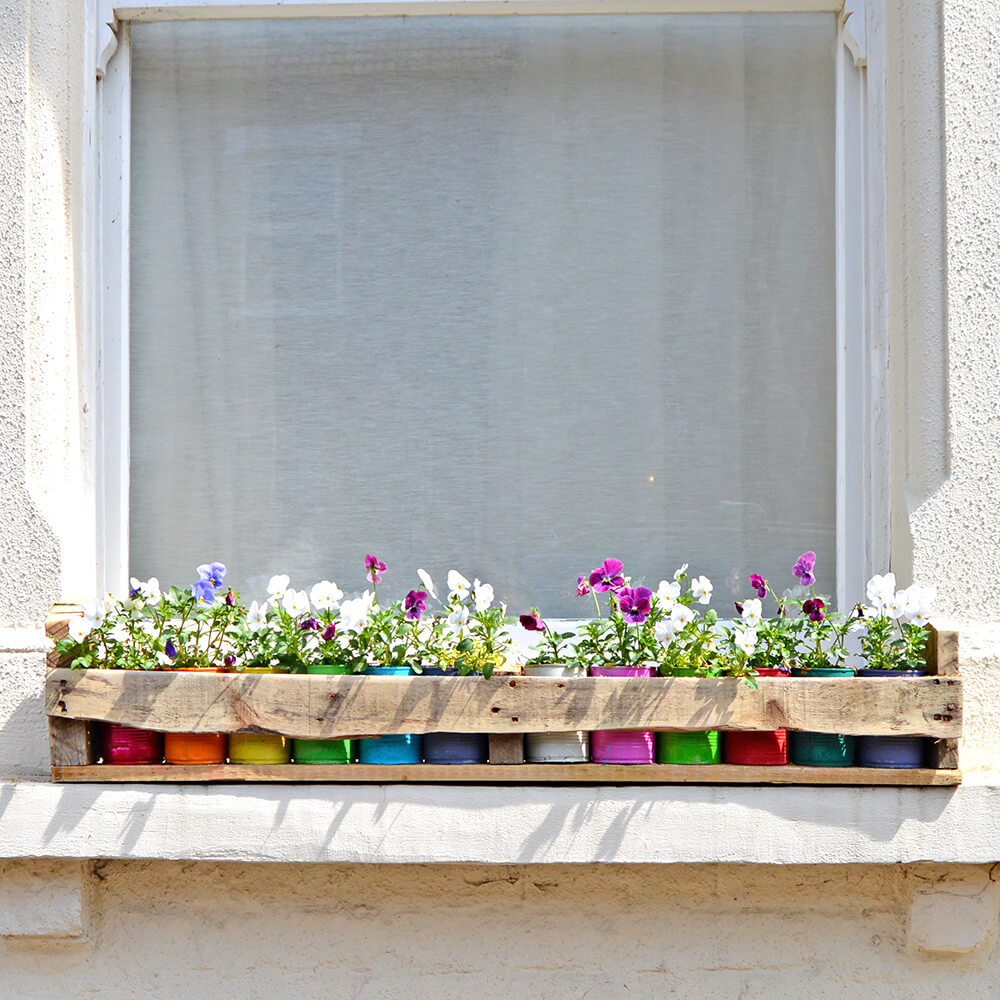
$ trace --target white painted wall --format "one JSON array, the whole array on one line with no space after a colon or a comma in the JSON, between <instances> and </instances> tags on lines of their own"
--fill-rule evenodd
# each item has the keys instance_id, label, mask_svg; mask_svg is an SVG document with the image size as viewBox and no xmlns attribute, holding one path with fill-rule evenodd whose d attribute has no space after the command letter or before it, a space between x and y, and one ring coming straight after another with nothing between
<instances>
[{"instance_id":1,"label":"white painted wall","mask_svg":"<svg viewBox=\"0 0 1000 1000\"><path fill-rule=\"evenodd\" d=\"M0 996L229 996L363 997L586 996L764 997L994 997L999 976L996 886L987 867L523 866L509 868L112 862L100 863L15 861L0 868ZM1000 767L1000 354L996 268L1000 202L997 156L999 7L991 0L896 0L888 5L889 286L892 405L893 563L901 577L937 581L945 613L961 621L967 706L966 767ZM93 567L93 508L81 453L89 418L79 376L79 322L85 266L79 247L84 206L82 4L75 0L27 0L0 5L0 766L0 777L45 778L47 750L41 701L41 620L51 600L88 591Z\"/></svg>"}]
</instances>

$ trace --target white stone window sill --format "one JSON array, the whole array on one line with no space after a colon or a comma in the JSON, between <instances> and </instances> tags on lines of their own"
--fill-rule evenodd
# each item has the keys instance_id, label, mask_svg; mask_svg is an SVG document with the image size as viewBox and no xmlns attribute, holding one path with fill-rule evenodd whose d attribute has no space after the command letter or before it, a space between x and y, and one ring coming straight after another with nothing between
<instances>
[{"instance_id":1,"label":"white stone window sill","mask_svg":"<svg viewBox=\"0 0 1000 1000\"><path fill-rule=\"evenodd\" d=\"M643 787L391 785L119 785L0 782L0 858L104 858L282 862L427 863L648 863L881 864L923 861L981 864L1000 860L1000 772L980 772L957 788L682 786Z\"/></svg>"}]
</instances>

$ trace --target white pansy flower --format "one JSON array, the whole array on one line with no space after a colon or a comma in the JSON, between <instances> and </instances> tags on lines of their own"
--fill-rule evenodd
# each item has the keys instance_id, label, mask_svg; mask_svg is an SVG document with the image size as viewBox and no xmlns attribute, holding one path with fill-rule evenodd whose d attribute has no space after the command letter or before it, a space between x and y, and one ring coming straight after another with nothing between
<instances>
[{"instance_id":1,"label":"white pansy flower","mask_svg":"<svg viewBox=\"0 0 1000 1000\"><path fill-rule=\"evenodd\" d=\"M290 578L288 575L276 575L271 577L267 586L267 590L269 598L274 604L282 600L289 586Z\"/></svg>"},{"instance_id":2,"label":"white pansy flower","mask_svg":"<svg viewBox=\"0 0 1000 1000\"><path fill-rule=\"evenodd\" d=\"M315 584L311 589L309 596L313 606L320 610L334 610L338 608L343 597L343 593L334 582L325 580Z\"/></svg>"},{"instance_id":3,"label":"white pansy flower","mask_svg":"<svg viewBox=\"0 0 1000 1000\"><path fill-rule=\"evenodd\" d=\"M141 586L142 592L148 606L154 606L160 602L162 598L159 581L157 577L152 577Z\"/></svg>"},{"instance_id":4,"label":"white pansy flower","mask_svg":"<svg viewBox=\"0 0 1000 1000\"><path fill-rule=\"evenodd\" d=\"M693 579L691 582L691 588L693 596L703 605L708 605L711 600L713 586L710 579L703 575Z\"/></svg>"},{"instance_id":5,"label":"white pansy flower","mask_svg":"<svg viewBox=\"0 0 1000 1000\"><path fill-rule=\"evenodd\" d=\"M680 585L677 581L671 582L662 579L659 584L656 594L660 607L666 612L671 612L680 596Z\"/></svg>"},{"instance_id":6,"label":"white pansy flower","mask_svg":"<svg viewBox=\"0 0 1000 1000\"><path fill-rule=\"evenodd\" d=\"M473 587L475 611L480 613L488 609L494 600L494 588L489 583L482 583L476 578Z\"/></svg>"},{"instance_id":7,"label":"white pansy flower","mask_svg":"<svg viewBox=\"0 0 1000 1000\"><path fill-rule=\"evenodd\" d=\"M676 570L673 577L675 581L679 581L682 576L687 572L689 564L685 562L681 567Z\"/></svg>"},{"instance_id":8,"label":"white pansy flower","mask_svg":"<svg viewBox=\"0 0 1000 1000\"><path fill-rule=\"evenodd\" d=\"M265 601L258 605L257 601L253 601L250 606L246 618L246 623L251 632L255 632L267 626L266 616L269 604Z\"/></svg>"},{"instance_id":9,"label":"white pansy flower","mask_svg":"<svg viewBox=\"0 0 1000 1000\"><path fill-rule=\"evenodd\" d=\"M670 622L676 630L683 629L695 619L696 615L692 609L685 605L677 604L671 613Z\"/></svg>"},{"instance_id":10,"label":"white pansy flower","mask_svg":"<svg viewBox=\"0 0 1000 1000\"><path fill-rule=\"evenodd\" d=\"M671 620L662 620L655 625L654 630L655 640L663 645L667 645L675 638L676 632L676 628L674 624Z\"/></svg>"},{"instance_id":11,"label":"white pansy flower","mask_svg":"<svg viewBox=\"0 0 1000 1000\"><path fill-rule=\"evenodd\" d=\"M733 639L735 644L744 654L749 655L753 653L756 647L758 640L758 635L755 629L751 628L736 628L733 632Z\"/></svg>"},{"instance_id":12,"label":"white pansy flower","mask_svg":"<svg viewBox=\"0 0 1000 1000\"><path fill-rule=\"evenodd\" d=\"M341 605L340 611L339 628L341 632L354 632L359 631L367 624L374 596L370 591L366 590L362 596L345 601Z\"/></svg>"},{"instance_id":13,"label":"white pansy flower","mask_svg":"<svg viewBox=\"0 0 1000 1000\"><path fill-rule=\"evenodd\" d=\"M95 622L88 616L72 618L68 625L68 633L70 638L75 642L80 643L88 636L95 626Z\"/></svg>"},{"instance_id":14,"label":"white pansy flower","mask_svg":"<svg viewBox=\"0 0 1000 1000\"><path fill-rule=\"evenodd\" d=\"M309 598L305 591L298 591L290 589L285 592L282 604L285 611L293 617L297 617L309 611L310 607Z\"/></svg>"},{"instance_id":15,"label":"white pansy flower","mask_svg":"<svg viewBox=\"0 0 1000 1000\"><path fill-rule=\"evenodd\" d=\"M447 616L447 624L449 628L454 634L460 638L464 636L467 629L467 625L469 617L469 611L467 607L463 605L458 607Z\"/></svg>"},{"instance_id":16,"label":"white pansy flower","mask_svg":"<svg viewBox=\"0 0 1000 1000\"><path fill-rule=\"evenodd\" d=\"M883 576L875 575L868 581L866 589L867 597L878 613L882 613L895 598L896 580L894 573L889 573Z\"/></svg>"},{"instance_id":17,"label":"white pansy flower","mask_svg":"<svg viewBox=\"0 0 1000 1000\"><path fill-rule=\"evenodd\" d=\"M760 599L754 598L744 602L741 617L748 627L754 629L759 625L762 617L762 603Z\"/></svg>"},{"instance_id":18,"label":"white pansy flower","mask_svg":"<svg viewBox=\"0 0 1000 1000\"><path fill-rule=\"evenodd\" d=\"M456 598L460 601L464 601L470 596L471 582L455 569L448 571L447 578L450 598Z\"/></svg>"},{"instance_id":19,"label":"white pansy flower","mask_svg":"<svg viewBox=\"0 0 1000 1000\"><path fill-rule=\"evenodd\" d=\"M930 613L937 596L937 590L935 586L923 587L913 584L906 592L905 616L913 623L923 626L928 624Z\"/></svg>"},{"instance_id":20,"label":"white pansy flower","mask_svg":"<svg viewBox=\"0 0 1000 1000\"><path fill-rule=\"evenodd\" d=\"M425 570L421 568L417 570L417 574L421 582L428 593L432 598L437 599L437 596L434 583L429 573Z\"/></svg>"},{"instance_id":21,"label":"white pansy flower","mask_svg":"<svg viewBox=\"0 0 1000 1000\"><path fill-rule=\"evenodd\" d=\"M104 599L98 599L88 602L85 608L85 617L91 620L94 624L98 624L102 623L107 615L112 604L110 595Z\"/></svg>"},{"instance_id":22,"label":"white pansy flower","mask_svg":"<svg viewBox=\"0 0 1000 1000\"><path fill-rule=\"evenodd\" d=\"M130 639L130 635L127 626L123 623L119 623L113 627L110 633L111 640L120 644L126 644Z\"/></svg>"}]
</instances>

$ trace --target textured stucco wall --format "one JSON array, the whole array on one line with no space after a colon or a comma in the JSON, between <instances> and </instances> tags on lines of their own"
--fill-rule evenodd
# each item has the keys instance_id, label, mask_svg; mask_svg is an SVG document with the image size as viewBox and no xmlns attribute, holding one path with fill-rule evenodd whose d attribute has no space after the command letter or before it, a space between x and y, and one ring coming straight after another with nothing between
<instances>
[{"instance_id":1,"label":"textured stucco wall","mask_svg":"<svg viewBox=\"0 0 1000 1000\"><path fill-rule=\"evenodd\" d=\"M933 866L751 869L729 866L609 867L553 866L492 869L470 866L356 868L351 866L241 865L117 862L99 863L84 877L82 935L76 910L65 914L66 937L58 942L8 938L0 947L0 995L25 999L114 995L125 1000L223 996L232 1000L295 996L296 1000L507 997L531 1000L572 997L762 1000L806 996L816 1000L936 1000L942 996L994 1000L1000 967L997 939L997 886L984 868L947 872ZM962 937L936 927L958 912L964 915ZM7 865L8 878L19 875L19 866Z\"/></svg>"},{"instance_id":2,"label":"textured stucco wall","mask_svg":"<svg viewBox=\"0 0 1000 1000\"><path fill-rule=\"evenodd\" d=\"M19 861L0 867L0 996L257 997L523 996L834 997L995 998L999 976L996 888L987 869L892 868L556 867L512 869L199 864L118 862L100 865L80 881L83 919L73 901L73 873ZM964 765L1000 765L1000 465L1000 348L992 325L997 311L996 253L1000 189L997 168L1000 8L991 0L895 0L886 15L891 42L888 112L893 514L893 561L901 576L939 582L944 610L961 620L968 724ZM89 403L81 387L79 338L83 260L82 9L79 0L28 0L0 5L0 765L0 776L44 778L47 753L40 694L43 665L37 624L53 598L86 591L94 561L92 493L83 458ZM37 879L61 885L52 938L31 937L18 893L34 893ZM33 927L47 927L42 907Z\"/></svg>"}]
</instances>

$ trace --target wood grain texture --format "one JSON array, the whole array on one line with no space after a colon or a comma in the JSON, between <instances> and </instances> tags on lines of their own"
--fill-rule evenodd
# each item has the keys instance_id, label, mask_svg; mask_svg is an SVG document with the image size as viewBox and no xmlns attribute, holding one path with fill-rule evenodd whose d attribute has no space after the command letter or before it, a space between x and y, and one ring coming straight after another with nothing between
<instances>
[{"instance_id":1,"label":"wood grain texture","mask_svg":"<svg viewBox=\"0 0 1000 1000\"><path fill-rule=\"evenodd\" d=\"M84 608L82 603L67 601L54 604L50 610L45 622L45 636L53 642L68 637L68 623L72 618L82 616ZM52 670L67 665L54 648L48 650L46 656L47 667Z\"/></svg>"},{"instance_id":2,"label":"wood grain texture","mask_svg":"<svg viewBox=\"0 0 1000 1000\"><path fill-rule=\"evenodd\" d=\"M938 676L955 677L959 675L959 634L957 628L942 622L930 624L926 656L929 672ZM957 739L934 739L930 749L930 762L934 767L942 769L959 769L959 745Z\"/></svg>"},{"instance_id":3,"label":"wood grain texture","mask_svg":"<svg viewBox=\"0 0 1000 1000\"><path fill-rule=\"evenodd\" d=\"M302 738L327 738L435 731L513 733L619 729L705 730L712 729L749 730L797 729L827 733L905 735L955 738L962 733L962 681L954 676L907 679L760 678L757 690L733 678L715 678L375 677L371 676L200 674L180 672L60 669L49 672L46 684L46 712L53 717L109 721L170 732L259 732Z\"/></svg>"},{"instance_id":4,"label":"wood grain texture","mask_svg":"<svg viewBox=\"0 0 1000 1000\"><path fill-rule=\"evenodd\" d=\"M95 764L99 756L94 725L82 720L64 719L50 716L48 720L50 751L50 759L52 766L66 766Z\"/></svg>"},{"instance_id":5,"label":"wood grain texture","mask_svg":"<svg viewBox=\"0 0 1000 1000\"><path fill-rule=\"evenodd\" d=\"M86 767L53 767L54 780L65 782L221 782L454 783L657 784L732 784L950 786L960 784L962 775L958 771L873 769L869 768L815 768L790 765L776 767L721 765L486 764L478 765L291 765L261 766L229 765L195 766L147 765L97 765Z\"/></svg>"},{"instance_id":6,"label":"wood grain texture","mask_svg":"<svg viewBox=\"0 0 1000 1000\"><path fill-rule=\"evenodd\" d=\"M489 738L489 764L494 765L514 765L523 764L525 759L524 750L524 734L504 734L490 733Z\"/></svg>"}]
</instances>

